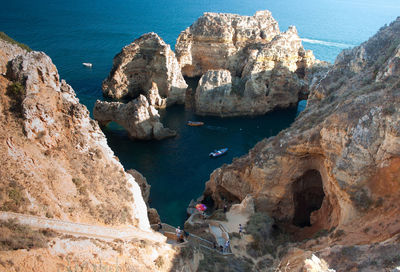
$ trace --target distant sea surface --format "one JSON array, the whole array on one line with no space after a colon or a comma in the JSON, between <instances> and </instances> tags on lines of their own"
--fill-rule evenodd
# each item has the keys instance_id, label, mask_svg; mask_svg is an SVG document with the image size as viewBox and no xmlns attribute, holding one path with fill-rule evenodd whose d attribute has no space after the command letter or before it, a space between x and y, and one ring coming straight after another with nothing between
<instances>
[{"instance_id":1,"label":"distant sea surface","mask_svg":"<svg viewBox=\"0 0 400 272\"><path fill-rule=\"evenodd\" d=\"M337 0L254 0L250 1L242 0L163 0L151 1L123 0L104 1L80 0L61 1L29 0L16 0L3 2L0 11L0 30L17 40L28 45L33 49L46 52L56 65L61 76L73 87L81 102L91 110L96 99L101 99L101 83L111 69L113 57L125 46L146 32L157 32L173 49L179 33L189 26L204 12L226 12L252 16L257 10L269 9L279 24L281 31L285 31L291 24L296 26L305 48L313 50L315 55L319 59L332 62L341 50L358 45L378 31L383 25L388 24L400 15L400 0L357 0L353 1ZM190 200L201 195L204 185L212 171L224 163L230 163L234 157L244 155L261 139L274 135L291 124L296 117L296 109L280 111L254 118L202 118L186 111L181 107L174 107L161 113L166 125L178 131L178 137L161 141L133 142L128 139L126 133L119 127L114 125L104 130L110 145L126 169L135 168L143 174L151 185L151 206L157 208L163 221L176 225L181 224L185 218L185 210ZM227 146L229 149L228 154L218 159L208 159L208 153L214 149ZM205 127L192 128L184 125L188 119L206 121ZM82 66L82 62L94 63L91 69Z\"/></svg>"}]
</instances>

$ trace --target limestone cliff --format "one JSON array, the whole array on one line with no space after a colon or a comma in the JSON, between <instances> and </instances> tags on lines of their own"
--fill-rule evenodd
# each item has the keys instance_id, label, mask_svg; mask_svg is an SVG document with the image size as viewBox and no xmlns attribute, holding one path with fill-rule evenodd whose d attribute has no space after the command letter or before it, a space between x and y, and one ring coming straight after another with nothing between
<instances>
[{"instance_id":1,"label":"limestone cliff","mask_svg":"<svg viewBox=\"0 0 400 272\"><path fill-rule=\"evenodd\" d=\"M183 104L185 99L185 93L187 86L180 71L180 68L174 53L166 43L155 33L149 33L143 35L130 44L124 47L121 52L114 57L113 66L108 78L103 81L103 94L114 99L130 98L135 98L142 94L147 95L148 91L152 88L152 81L157 85L160 97L167 99L167 104L170 105L177 103Z\"/></svg>"},{"instance_id":2,"label":"limestone cliff","mask_svg":"<svg viewBox=\"0 0 400 272\"><path fill-rule=\"evenodd\" d=\"M205 115L231 116L242 115L260 115L277 108L284 108L296 105L299 100L308 96L308 80L311 76L311 67L315 64L319 64L313 70L321 69L329 65L316 60L312 52L304 50L295 27L291 27L285 32L281 33L276 22L269 11L261 11L252 16L243 16L227 14L206 13L191 26L179 35L176 46L176 53L184 75L191 77L202 76L195 96L196 114ZM210 82L215 77L210 77L211 70L225 70L230 72L229 81L225 71L222 75L226 78ZM218 81L224 82L222 88L231 90L221 93Z\"/></svg>"},{"instance_id":3,"label":"limestone cliff","mask_svg":"<svg viewBox=\"0 0 400 272\"><path fill-rule=\"evenodd\" d=\"M216 69L226 69L229 67L235 69L234 65L230 65L230 61L235 58L240 50L250 44L261 43L266 43L280 33L278 24L269 11L259 11L253 16L242 16L234 14L214 13L205 13L192 25L179 35L175 48L178 61L181 66L183 75L190 77L200 76L209 70Z\"/></svg>"},{"instance_id":4,"label":"limestone cliff","mask_svg":"<svg viewBox=\"0 0 400 272\"><path fill-rule=\"evenodd\" d=\"M1 136L3 140L2 150L3 158L2 179L17 191L20 196L18 203L9 195L2 198L3 208L7 210L26 211L36 214L53 216L57 218L70 219L80 222L100 222L110 224L130 223L145 229L149 228L145 207L139 188L132 177L124 172L122 165L116 160L111 149L107 146L105 137L96 123L90 118L87 109L79 103L72 88L64 81L60 81L57 70L48 56L41 52L31 52L17 56L9 62L6 77L2 77L2 126L4 132ZM88 198L92 200L81 206L80 201ZM116 215L113 210L122 208L124 212ZM114 193L109 192L113 187ZM111 168L115 171L106 171ZM102 173L103 169L108 174ZM43 210L43 205L48 207Z\"/></svg>"},{"instance_id":5,"label":"limestone cliff","mask_svg":"<svg viewBox=\"0 0 400 272\"><path fill-rule=\"evenodd\" d=\"M42 52L28 52L11 43L0 41L1 71L7 72L0 75L0 185L0 271L71 271L77 269L84 271L94 270L143 271L170 271L176 265L174 261L178 256L179 251L165 243L166 238L150 229L146 206L139 187L133 176L127 173L114 155L96 121L92 120L86 107L79 103L74 91L64 80L60 80L57 70L48 56ZM19 220L6 220L13 218Z\"/></svg>"},{"instance_id":6,"label":"limestone cliff","mask_svg":"<svg viewBox=\"0 0 400 272\"><path fill-rule=\"evenodd\" d=\"M328 266L339 271L379 271L396 267L400 262L393 252L397 251L400 227L399 209L400 185L399 181L400 173L400 84L399 56L400 48L400 17L395 22L383 28L368 41L353 49L343 51L338 57L334 65L318 83L314 82L307 106L290 128L273 137L261 141L246 155L214 171L206 185L205 199L212 199L215 205L221 208L226 202L239 203L250 193L254 198L257 211L267 213L297 239L309 238L313 239L288 245L289 251L281 261L281 270L288 266L299 272L306 258L310 258L304 271L323 271L327 270L312 270L312 263L311 252L325 260ZM367 258L368 253L378 259L372 260Z\"/></svg>"},{"instance_id":7,"label":"limestone cliff","mask_svg":"<svg viewBox=\"0 0 400 272\"><path fill-rule=\"evenodd\" d=\"M146 98L141 94L137 99L133 100L126 104L117 102L96 101L93 111L93 117L103 125L107 125L109 122L113 121L119 124L125 128L129 134L130 137L134 139L146 140L155 139L160 140L168 137L172 137L176 135L176 132L163 126L159 119L160 117L157 110L153 106L149 104Z\"/></svg>"},{"instance_id":8,"label":"limestone cliff","mask_svg":"<svg viewBox=\"0 0 400 272\"><path fill-rule=\"evenodd\" d=\"M4 33L0 31L0 47L4 49L0 51L0 74L5 75L5 74L7 70L7 65L8 61L16 57L17 56L22 54L29 50L29 48L25 48L14 41Z\"/></svg>"}]
</instances>

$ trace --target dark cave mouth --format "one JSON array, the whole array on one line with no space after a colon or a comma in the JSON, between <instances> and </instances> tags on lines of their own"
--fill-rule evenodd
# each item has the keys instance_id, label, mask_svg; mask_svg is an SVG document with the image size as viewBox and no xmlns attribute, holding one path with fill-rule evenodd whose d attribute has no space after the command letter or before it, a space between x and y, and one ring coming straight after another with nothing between
<instances>
[{"instance_id":1,"label":"dark cave mouth","mask_svg":"<svg viewBox=\"0 0 400 272\"><path fill-rule=\"evenodd\" d=\"M293 225L303 228L304 227L311 226L310 217L312 212L320 209L325 195L323 188L322 178L319 171L313 169L307 171L292 184L293 199L295 211L293 219Z\"/></svg>"}]
</instances>

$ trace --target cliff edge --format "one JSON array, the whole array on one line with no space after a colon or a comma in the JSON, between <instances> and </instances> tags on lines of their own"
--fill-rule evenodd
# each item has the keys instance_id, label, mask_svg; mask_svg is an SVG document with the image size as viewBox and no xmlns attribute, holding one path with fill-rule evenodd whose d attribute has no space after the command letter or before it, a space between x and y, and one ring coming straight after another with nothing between
<instances>
[{"instance_id":1,"label":"cliff edge","mask_svg":"<svg viewBox=\"0 0 400 272\"><path fill-rule=\"evenodd\" d=\"M139 186L132 175L127 173L110 148L96 121L92 120L86 107L79 103L74 91L64 80L60 80L58 72L49 57L42 52L33 51L29 52L15 43L11 43L0 39L0 132L0 165L0 271L70 271L75 269L131 271L135 269L142 271L169 271L176 264L172 263L180 252L167 244L164 236L151 230L147 214L147 208L142 196Z\"/></svg>"},{"instance_id":2,"label":"cliff edge","mask_svg":"<svg viewBox=\"0 0 400 272\"><path fill-rule=\"evenodd\" d=\"M382 269L392 269L400 264L393 252L397 251L400 228L399 208L400 186L399 180L400 170L400 84L400 17L388 26L384 27L374 36L360 46L341 52L333 66L311 91L306 109L301 113L291 127L274 137L261 141L246 155L214 171L206 185L204 199L221 209L225 203L240 203L249 195L253 195L256 211L268 214L280 228L292 235L292 244L288 244L288 250L280 260L282 270L286 264L303 271L328 271L321 268L314 270L321 258L324 264L337 271L376 271Z\"/></svg>"}]
</instances>

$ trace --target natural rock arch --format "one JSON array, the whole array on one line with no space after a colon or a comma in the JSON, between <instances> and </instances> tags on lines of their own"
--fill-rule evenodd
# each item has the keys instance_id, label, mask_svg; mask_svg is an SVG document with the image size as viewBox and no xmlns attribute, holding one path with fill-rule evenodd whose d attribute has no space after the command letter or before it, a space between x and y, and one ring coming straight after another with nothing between
<instances>
[{"instance_id":1,"label":"natural rock arch","mask_svg":"<svg viewBox=\"0 0 400 272\"><path fill-rule=\"evenodd\" d=\"M323 188L323 184L322 179L320 172L314 169L312 169L307 171L294 182L293 181L292 186L294 209L293 224L300 227L311 226L310 217L312 212L320 209L322 205L325 195Z\"/></svg>"}]
</instances>

